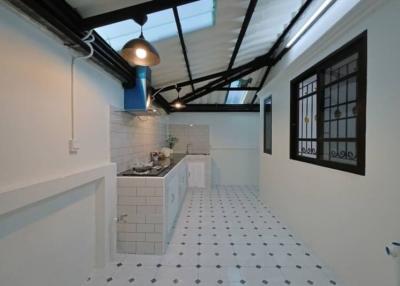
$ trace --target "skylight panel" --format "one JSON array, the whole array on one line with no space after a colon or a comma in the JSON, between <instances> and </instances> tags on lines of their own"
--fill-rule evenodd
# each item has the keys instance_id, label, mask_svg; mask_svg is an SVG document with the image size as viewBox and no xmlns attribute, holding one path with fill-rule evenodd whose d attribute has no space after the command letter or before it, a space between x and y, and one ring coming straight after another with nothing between
<instances>
[{"instance_id":1,"label":"skylight panel","mask_svg":"<svg viewBox=\"0 0 400 286\"><path fill-rule=\"evenodd\" d=\"M247 95L248 91L244 91L230 90L227 97L226 104L243 104ZM230 86L235 88L237 87L241 87L240 84L240 80L238 80L231 83Z\"/></svg>"},{"instance_id":2,"label":"skylight panel","mask_svg":"<svg viewBox=\"0 0 400 286\"><path fill-rule=\"evenodd\" d=\"M214 0L201 0L199 1L179 6L178 11L181 23L183 33L187 33L213 26L215 22L215 5ZM150 42L155 42L178 36L176 24L172 8L149 14L148 15L148 19L146 23L143 27L144 38ZM95 30L115 51L120 51L125 43L132 39L139 37L140 33L140 26L132 20L127 20L97 28Z\"/></svg>"},{"instance_id":3,"label":"skylight panel","mask_svg":"<svg viewBox=\"0 0 400 286\"><path fill-rule=\"evenodd\" d=\"M154 42L177 36L177 29L172 9L162 10L148 15L148 19L146 23L143 27L143 32L145 39L151 42ZM121 50L124 44L130 40L140 36L140 26L132 20L127 20L120 22L97 28L95 30L102 38L110 44L113 49L117 51Z\"/></svg>"},{"instance_id":4,"label":"skylight panel","mask_svg":"<svg viewBox=\"0 0 400 286\"><path fill-rule=\"evenodd\" d=\"M187 33L202 29L213 26L215 22L215 4L214 0L200 0L202 1L193 2L188 4L182 5L178 7L178 12L179 14L183 32Z\"/></svg>"}]
</instances>

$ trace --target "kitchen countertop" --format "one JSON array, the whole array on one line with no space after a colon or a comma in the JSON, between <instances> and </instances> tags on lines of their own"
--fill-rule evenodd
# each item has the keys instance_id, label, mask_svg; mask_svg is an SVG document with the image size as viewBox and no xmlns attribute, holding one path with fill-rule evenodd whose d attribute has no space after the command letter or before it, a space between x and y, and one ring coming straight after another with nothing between
<instances>
[{"instance_id":1,"label":"kitchen countertop","mask_svg":"<svg viewBox=\"0 0 400 286\"><path fill-rule=\"evenodd\" d=\"M163 160L160 160L158 165L162 166L166 166L166 168L162 170L159 174L155 175L150 175L145 173L141 174L130 174L128 175L123 173L127 173L129 170L119 173L118 176L131 177L163 177L168 174L169 171L173 169L176 165L184 159L186 155L190 155L192 154L173 153L170 157Z\"/></svg>"}]
</instances>

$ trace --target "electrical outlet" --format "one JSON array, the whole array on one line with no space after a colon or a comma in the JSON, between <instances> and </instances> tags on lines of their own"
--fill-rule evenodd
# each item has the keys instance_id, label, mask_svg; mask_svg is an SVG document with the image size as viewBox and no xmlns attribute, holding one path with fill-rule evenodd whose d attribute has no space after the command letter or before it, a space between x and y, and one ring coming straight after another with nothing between
<instances>
[{"instance_id":1,"label":"electrical outlet","mask_svg":"<svg viewBox=\"0 0 400 286\"><path fill-rule=\"evenodd\" d=\"M78 141L73 139L70 139L69 142L69 150L70 154L74 154L78 153L79 149L80 149Z\"/></svg>"}]
</instances>

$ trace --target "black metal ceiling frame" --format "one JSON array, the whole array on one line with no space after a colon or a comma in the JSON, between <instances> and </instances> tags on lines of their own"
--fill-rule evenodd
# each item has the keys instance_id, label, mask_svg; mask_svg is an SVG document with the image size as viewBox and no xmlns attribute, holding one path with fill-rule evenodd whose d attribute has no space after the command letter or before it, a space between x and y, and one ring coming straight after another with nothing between
<instances>
[{"instance_id":1,"label":"black metal ceiling frame","mask_svg":"<svg viewBox=\"0 0 400 286\"><path fill-rule=\"evenodd\" d=\"M313 1L314 0L308 0L303 3L303 4L297 13L292 19L289 24L284 30L277 40L271 48L270 50L272 55L273 54L274 54L284 41L287 35L293 27L298 21ZM266 70L260 83L259 88L255 94L253 98L251 103L254 104L257 99L258 93L263 87L270 72L272 67L268 66ZM274 62L273 65L274 65L281 60L280 59L290 50L290 48L284 47L280 53L274 58Z\"/></svg>"},{"instance_id":2,"label":"black metal ceiling frame","mask_svg":"<svg viewBox=\"0 0 400 286\"><path fill-rule=\"evenodd\" d=\"M178 10L177 7L173 7L174 18L176 23L178 34L181 46L183 56L184 56L185 63L189 79L193 94L194 92L195 94L195 87L194 87L192 75L189 61L188 57L187 50L183 35L181 23Z\"/></svg>"},{"instance_id":3,"label":"black metal ceiling frame","mask_svg":"<svg viewBox=\"0 0 400 286\"><path fill-rule=\"evenodd\" d=\"M82 31L79 24L82 19L79 14L64 1L40 0L30 1L32 0L9 0L10 3L36 21L43 25L49 30L59 36L63 43L81 52L89 52L89 47L80 39L85 35L86 31ZM99 64L116 77L126 84L133 84L133 80L135 76L135 70L117 53L94 31L95 41L93 42L94 54L92 59Z\"/></svg>"},{"instance_id":4,"label":"black metal ceiling frame","mask_svg":"<svg viewBox=\"0 0 400 286\"><path fill-rule=\"evenodd\" d=\"M289 32L298 21L314 0L306 0L292 19L267 53L246 64L237 68L242 71L231 77L229 75L232 71L228 70L220 78L209 83L196 90L196 94L192 93L189 93L181 98L185 102L187 103L201 97L222 87L242 77L262 68L267 67L256 93L252 100L252 104L254 104L258 95L257 93L261 90L268 76L271 69L291 48L284 47L277 55L275 55L281 46ZM250 22L252 14L252 3L250 3L246 16L250 14ZM246 31L247 27L242 25L242 30ZM238 39L245 36L245 31L242 36L240 33ZM247 65L253 65L253 67L247 70ZM263 64L259 65L260 60L265 62ZM238 41L236 45L237 47Z\"/></svg>"},{"instance_id":5,"label":"black metal ceiling frame","mask_svg":"<svg viewBox=\"0 0 400 286\"><path fill-rule=\"evenodd\" d=\"M237 56L244 38L248 27L252 18L252 16L255 10L258 0L250 0L250 2L248 8L246 12L245 17L243 22L233 51L228 65L228 69L226 70L230 71L234 65ZM227 99L228 101L229 90L227 90L224 102L226 105Z\"/></svg>"},{"instance_id":6,"label":"black metal ceiling frame","mask_svg":"<svg viewBox=\"0 0 400 286\"><path fill-rule=\"evenodd\" d=\"M230 83L266 66L266 71L252 101L252 105L258 106L254 104L258 92L263 86L271 69L290 49L285 47L278 53L277 52L289 32L313 1L314 0L306 0L289 24L268 52L248 63L232 69L256 5L257 1L251 0L229 64L228 70L193 79L191 74L190 67L181 27L176 7L199 0L183 0L169 1L159 0L149 1L144 3L83 19L74 9L63 0L7 0L11 3L59 36L72 47L81 51L87 51L88 49L81 39L88 29L132 18L136 15L152 13L166 9L173 8L182 47L182 52L186 53L185 60L190 80L176 84L180 87L187 85L192 85L192 91L181 98L187 103L203 96L215 90L225 90ZM95 38L93 59L125 84L132 85L135 74L135 70L126 63L119 54L114 51L98 34L94 32ZM158 94L155 99L166 112L174 111L162 95ZM194 89L194 84L209 80L213 80L198 89ZM230 108L223 108L219 105L210 105L210 110L218 111L216 107L224 111ZM162 89L165 91L173 89L175 84ZM249 110L246 105L241 105L245 109ZM206 111L204 105L201 110ZM190 104L189 110L193 109Z\"/></svg>"},{"instance_id":7,"label":"black metal ceiling frame","mask_svg":"<svg viewBox=\"0 0 400 286\"><path fill-rule=\"evenodd\" d=\"M178 111L181 112L258 112L260 111L260 107L259 105L251 104L187 104L185 108Z\"/></svg>"}]
</instances>

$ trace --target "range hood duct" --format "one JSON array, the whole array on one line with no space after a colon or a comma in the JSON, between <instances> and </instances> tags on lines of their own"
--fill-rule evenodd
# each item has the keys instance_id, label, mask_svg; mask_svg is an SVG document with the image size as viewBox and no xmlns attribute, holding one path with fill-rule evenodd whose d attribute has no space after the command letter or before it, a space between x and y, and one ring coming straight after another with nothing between
<instances>
[{"instance_id":1,"label":"range hood duct","mask_svg":"<svg viewBox=\"0 0 400 286\"><path fill-rule=\"evenodd\" d=\"M136 111L143 112L147 111L148 106L147 105L148 100L151 96L151 69L148 67L140 66L136 66L136 71L135 86L132 88L124 88L124 110L134 112Z\"/></svg>"}]
</instances>

